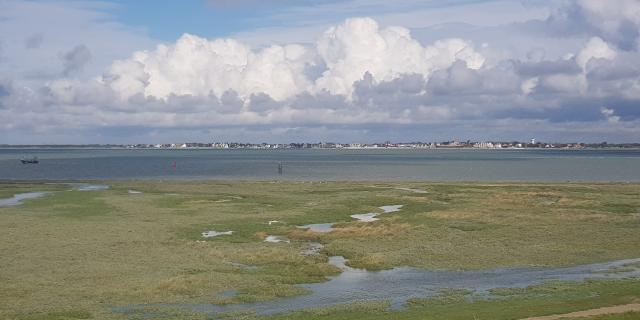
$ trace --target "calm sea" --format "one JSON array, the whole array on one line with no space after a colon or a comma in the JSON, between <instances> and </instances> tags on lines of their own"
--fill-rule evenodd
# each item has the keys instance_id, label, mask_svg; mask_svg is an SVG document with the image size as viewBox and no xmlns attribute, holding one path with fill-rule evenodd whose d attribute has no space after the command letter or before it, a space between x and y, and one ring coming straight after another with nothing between
<instances>
[{"instance_id":1,"label":"calm sea","mask_svg":"<svg viewBox=\"0 0 640 320\"><path fill-rule=\"evenodd\" d=\"M312 180L400 180L423 181L616 181L640 182L640 150L396 150L392 149L380 150L135 150L71 149L0 149L0 179L24 180L105 179L173 179ZM39 164L21 164L20 158L36 156L41 160ZM278 163L282 163L282 176L278 172Z\"/></svg>"}]
</instances>

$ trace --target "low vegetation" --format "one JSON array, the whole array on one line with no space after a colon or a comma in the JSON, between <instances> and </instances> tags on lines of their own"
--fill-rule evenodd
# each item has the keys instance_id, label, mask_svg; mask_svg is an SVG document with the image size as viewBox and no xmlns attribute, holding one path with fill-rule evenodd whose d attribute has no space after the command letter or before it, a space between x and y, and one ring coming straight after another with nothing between
<instances>
[{"instance_id":1,"label":"low vegetation","mask_svg":"<svg viewBox=\"0 0 640 320\"><path fill-rule=\"evenodd\" d=\"M465 270L520 266L564 266L640 257L640 184L582 184L302 182L131 182L105 182L112 188L98 191L71 191L67 184L22 183L14 182L0 183L0 199L30 191L53 191L45 197L29 200L20 206L0 208L0 319L139 319L151 314L114 312L118 306L184 303L205 303L224 304L263 301L307 293L297 284L323 281L341 271L327 263L328 256L343 255L350 266L375 270L404 266L433 269ZM640 283L635 279L553 284L497 292L503 299L484 299L459 290L449 290L434 298L413 300L404 310L389 310L387 301L367 302L277 316L273 319L297 318L312 319L389 319L514 319L632 302L640 300ZM348 216L359 213L380 212L379 205L403 205L401 212L382 214L379 221L361 224ZM206 319L208 315L161 309L151 315L159 319ZM335 222L333 233L316 233L299 229L300 224ZM325 245L319 255L301 255L311 240ZM287 236L292 243L264 243L265 235ZM231 235L203 238L202 231L234 231ZM227 318L255 318L252 313L228 313ZM606 316L594 319L632 319L634 314ZM421 189L428 193L416 193L396 188Z\"/></svg>"}]
</instances>

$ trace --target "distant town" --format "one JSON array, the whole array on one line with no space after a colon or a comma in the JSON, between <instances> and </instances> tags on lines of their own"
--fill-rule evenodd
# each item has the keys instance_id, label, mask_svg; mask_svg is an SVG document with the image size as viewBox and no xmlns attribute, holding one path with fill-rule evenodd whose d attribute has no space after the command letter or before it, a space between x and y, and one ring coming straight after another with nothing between
<instances>
[{"instance_id":1,"label":"distant town","mask_svg":"<svg viewBox=\"0 0 640 320\"><path fill-rule=\"evenodd\" d=\"M463 141L455 140L440 142L419 142L397 143L388 141L380 143L342 143L328 142L306 143L250 143L226 142L198 143L194 142L151 144L89 144L75 145L71 144L65 145L18 145L0 144L0 148L102 148L125 149L556 149L629 148L640 148L640 143L583 143L579 142L571 143L556 143L540 142L533 138L528 141L473 141L469 140Z\"/></svg>"}]
</instances>

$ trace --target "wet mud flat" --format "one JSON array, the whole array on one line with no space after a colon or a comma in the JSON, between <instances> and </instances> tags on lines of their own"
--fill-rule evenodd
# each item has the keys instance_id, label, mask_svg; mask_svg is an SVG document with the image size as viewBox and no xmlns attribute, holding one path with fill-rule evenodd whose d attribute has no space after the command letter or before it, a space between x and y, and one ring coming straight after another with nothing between
<instances>
[{"instance_id":1,"label":"wet mud flat","mask_svg":"<svg viewBox=\"0 0 640 320\"><path fill-rule=\"evenodd\" d=\"M169 304L126 306L114 308L115 312L130 313L168 308L209 314L214 317L221 313L242 311L253 312L259 315L270 315L298 311L313 308L320 308L365 301L377 301L384 300L391 301L391 309L402 309L410 299L432 297L447 289L462 289L485 298L499 298L491 294L490 289L509 288L523 288L552 281L583 281L587 279L619 279L640 277L640 258L559 268L502 268L480 271L463 271L429 270L407 267L402 267L379 271L369 271L346 266L346 259L340 256L329 257L329 263L341 269L342 273L322 283L304 284L299 286L310 290L311 294L264 302L226 305L204 304Z\"/></svg>"}]
</instances>

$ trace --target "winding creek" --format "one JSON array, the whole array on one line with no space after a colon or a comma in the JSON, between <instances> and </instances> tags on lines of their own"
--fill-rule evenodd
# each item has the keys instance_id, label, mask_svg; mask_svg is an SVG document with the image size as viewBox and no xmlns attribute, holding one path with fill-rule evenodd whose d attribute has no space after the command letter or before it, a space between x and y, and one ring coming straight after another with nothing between
<instances>
[{"instance_id":1,"label":"winding creek","mask_svg":"<svg viewBox=\"0 0 640 320\"><path fill-rule=\"evenodd\" d=\"M235 311L252 311L260 315L269 315L302 310L312 308L319 308L364 301L389 300L393 309L403 308L409 299L435 296L444 289L463 289L488 297L492 297L489 290L497 288L522 288L550 281L581 281L587 279L618 279L632 277L640 277L640 258L559 268L502 268L480 271L459 271L429 270L407 267L402 267L379 271L370 271L348 267L344 258L339 256L329 257L329 263L341 269L342 273L322 283L303 284L299 287L310 289L311 294L256 303L224 305L206 304L172 304L128 306L114 308L115 311L125 313L142 312L146 310L167 308L178 309L193 312L202 312L214 316L220 313Z\"/></svg>"}]
</instances>

